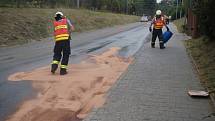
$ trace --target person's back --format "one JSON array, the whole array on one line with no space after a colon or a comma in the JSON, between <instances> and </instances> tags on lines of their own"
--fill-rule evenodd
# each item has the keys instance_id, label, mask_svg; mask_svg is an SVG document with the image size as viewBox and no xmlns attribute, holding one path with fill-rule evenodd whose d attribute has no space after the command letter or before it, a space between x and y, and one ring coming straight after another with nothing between
<instances>
[{"instance_id":1,"label":"person's back","mask_svg":"<svg viewBox=\"0 0 215 121\"><path fill-rule=\"evenodd\" d=\"M69 34L67 22L68 21L64 18L57 18L56 16L54 23L55 31L54 29L55 41L57 42L66 40L67 42L68 40L70 35Z\"/></svg>"}]
</instances>

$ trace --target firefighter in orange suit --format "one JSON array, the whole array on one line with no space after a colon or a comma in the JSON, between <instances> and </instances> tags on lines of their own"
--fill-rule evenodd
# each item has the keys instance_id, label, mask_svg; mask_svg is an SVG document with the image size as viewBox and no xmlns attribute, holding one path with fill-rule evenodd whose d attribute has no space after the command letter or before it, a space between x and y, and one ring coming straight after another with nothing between
<instances>
[{"instance_id":1,"label":"firefighter in orange suit","mask_svg":"<svg viewBox=\"0 0 215 121\"><path fill-rule=\"evenodd\" d=\"M156 12L156 16L154 17L150 26L149 29L150 33L152 30L152 24L153 26L152 39L151 43L151 47L154 48L155 48L155 42L158 35L159 40L160 48L160 49L164 49L165 48L163 40L163 34L162 30L163 26L166 26L167 31L169 31L169 29L167 25L166 24L164 17L162 17L161 12L161 10L157 10Z\"/></svg>"},{"instance_id":2,"label":"firefighter in orange suit","mask_svg":"<svg viewBox=\"0 0 215 121\"><path fill-rule=\"evenodd\" d=\"M54 54L53 59L51 67L51 72L54 74L57 69L59 64L60 64L60 75L64 75L67 74L67 69L69 58L69 56L71 52L70 45L70 41L71 37L70 35L71 31L74 31L74 26L72 25L70 20L65 17L64 17L62 12L57 12L55 15L54 28L54 35L55 39Z\"/></svg>"}]
</instances>

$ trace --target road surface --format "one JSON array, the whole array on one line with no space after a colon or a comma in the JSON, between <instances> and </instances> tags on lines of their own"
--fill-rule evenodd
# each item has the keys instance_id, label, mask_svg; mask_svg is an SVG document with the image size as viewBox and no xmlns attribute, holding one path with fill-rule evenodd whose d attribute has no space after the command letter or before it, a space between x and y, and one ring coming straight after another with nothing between
<instances>
[{"instance_id":1,"label":"road surface","mask_svg":"<svg viewBox=\"0 0 215 121\"><path fill-rule=\"evenodd\" d=\"M30 81L15 82L11 82L7 80L8 76L16 72L32 70L32 69L44 66L49 65L52 59L53 42L49 38L47 39L51 41L39 42L35 42L28 44L20 46L5 48L0 48L0 109L0 121L4 121L7 116L15 112L19 105L24 101L33 98L36 94L36 90L33 89ZM129 57L135 54L139 50L143 43L149 41L148 23L135 23L129 25L123 26L119 26L112 28L105 29L94 31L78 34L74 34L71 44L72 52L71 56L70 63L77 63L87 57L87 54L99 53L103 52L109 48L114 47L120 47L121 49L119 52L120 56Z\"/></svg>"}]
</instances>

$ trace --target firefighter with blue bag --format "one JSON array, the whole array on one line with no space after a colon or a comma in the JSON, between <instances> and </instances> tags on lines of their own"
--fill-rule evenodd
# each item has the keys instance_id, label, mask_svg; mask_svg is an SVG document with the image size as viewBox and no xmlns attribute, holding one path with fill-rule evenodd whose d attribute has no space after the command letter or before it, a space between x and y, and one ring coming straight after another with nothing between
<instances>
[{"instance_id":1,"label":"firefighter with blue bag","mask_svg":"<svg viewBox=\"0 0 215 121\"><path fill-rule=\"evenodd\" d=\"M155 43L157 36L159 39L160 50L161 49L165 49L164 42L165 40L166 42L167 37L168 37L170 36L165 36L165 38L164 38L162 30L163 26L165 26L169 34L169 31L170 33L168 26L166 24L164 17L163 18L161 10L157 10L156 13L155 17L153 19L151 24L149 28L149 31L152 32L152 36L151 47L154 48L155 48ZM152 28L152 24L153 26L153 31ZM169 37L168 39L170 39Z\"/></svg>"}]
</instances>

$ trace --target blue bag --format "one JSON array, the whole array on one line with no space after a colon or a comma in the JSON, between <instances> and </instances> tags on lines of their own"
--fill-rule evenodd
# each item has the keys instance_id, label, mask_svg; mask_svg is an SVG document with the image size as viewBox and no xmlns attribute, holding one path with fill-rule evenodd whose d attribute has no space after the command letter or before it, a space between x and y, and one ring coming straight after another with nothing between
<instances>
[{"instance_id":1,"label":"blue bag","mask_svg":"<svg viewBox=\"0 0 215 121\"><path fill-rule=\"evenodd\" d=\"M164 43L168 42L168 40L172 37L173 33L171 31L167 31L163 33L163 41Z\"/></svg>"}]
</instances>

